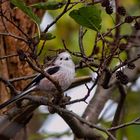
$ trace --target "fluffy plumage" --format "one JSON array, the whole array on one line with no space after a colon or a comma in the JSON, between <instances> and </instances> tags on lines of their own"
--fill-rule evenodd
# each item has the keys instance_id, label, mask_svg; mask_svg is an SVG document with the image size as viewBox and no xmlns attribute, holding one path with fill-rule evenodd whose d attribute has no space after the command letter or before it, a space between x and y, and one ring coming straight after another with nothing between
<instances>
[{"instance_id":1,"label":"fluffy plumage","mask_svg":"<svg viewBox=\"0 0 140 140\"><path fill-rule=\"evenodd\" d=\"M60 86L61 86L62 90L65 90L70 86L74 79L75 73L75 66L72 60L71 55L67 52L63 52L59 54L58 55L53 65L48 67L44 69L45 72L51 75L54 80L58 81ZM24 88L23 92L2 104L0 105L0 109L4 108L4 107L21 99L26 95L32 92L33 91L39 90L45 92L47 93L45 94L49 94L57 92L57 90L54 84L41 74L39 74Z\"/></svg>"}]
</instances>

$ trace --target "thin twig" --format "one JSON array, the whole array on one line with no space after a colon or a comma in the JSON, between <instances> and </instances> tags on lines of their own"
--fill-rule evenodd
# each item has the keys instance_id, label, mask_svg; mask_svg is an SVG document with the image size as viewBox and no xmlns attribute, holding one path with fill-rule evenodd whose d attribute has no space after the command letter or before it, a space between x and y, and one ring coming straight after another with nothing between
<instances>
[{"instance_id":1,"label":"thin twig","mask_svg":"<svg viewBox=\"0 0 140 140\"><path fill-rule=\"evenodd\" d=\"M40 73L46 77L46 78L52 82L58 91L62 94L62 90L60 85L59 84L57 80L56 82L56 80L52 78L52 76L47 73L46 72L35 65L34 65L32 61L27 57L26 60L33 70L34 70Z\"/></svg>"},{"instance_id":2,"label":"thin twig","mask_svg":"<svg viewBox=\"0 0 140 140\"><path fill-rule=\"evenodd\" d=\"M114 41L117 41L119 38L120 32L120 28L119 27L121 26L118 26L115 30L115 36ZM116 12L115 17L115 25L118 25L119 24L121 19L120 15ZM120 0L115 0L115 5L116 11L120 5Z\"/></svg>"},{"instance_id":3,"label":"thin twig","mask_svg":"<svg viewBox=\"0 0 140 140\"><path fill-rule=\"evenodd\" d=\"M32 74L34 75L24 76L20 77L7 80L11 83L16 82L18 81L31 79L35 77L36 76L38 75L36 74Z\"/></svg>"},{"instance_id":4,"label":"thin twig","mask_svg":"<svg viewBox=\"0 0 140 140\"><path fill-rule=\"evenodd\" d=\"M11 55L1 56L0 57L0 61L2 59L6 59L11 57L18 56L18 54L9 54Z\"/></svg>"},{"instance_id":5,"label":"thin twig","mask_svg":"<svg viewBox=\"0 0 140 140\"><path fill-rule=\"evenodd\" d=\"M120 99L118 105L118 106L115 113L111 126L114 127L112 126L117 126L120 122L121 115L124 103L126 95L126 92L124 86L122 84L118 83L118 87L120 95ZM116 131L115 130L113 131L112 129L111 134L114 136L116 136ZM109 136L108 140L112 140L111 136L110 138Z\"/></svg>"},{"instance_id":6,"label":"thin twig","mask_svg":"<svg viewBox=\"0 0 140 140\"><path fill-rule=\"evenodd\" d=\"M91 123L86 120L83 118L79 116L75 113L66 109L62 108L58 106L54 105L48 101L49 100L43 97L39 97L33 96L35 97L31 96L25 96L24 99L28 99L38 104L43 105L49 106L54 108L57 113L59 114L59 113L61 114L65 113L63 114L68 114L72 116L70 117L74 117L80 121L80 122L85 124L91 128L94 128L105 133L109 136L114 140L115 140L117 139L113 136L112 135L107 129ZM64 115L60 115L62 116Z\"/></svg>"},{"instance_id":7,"label":"thin twig","mask_svg":"<svg viewBox=\"0 0 140 140\"><path fill-rule=\"evenodd\" d=\"M80 26L79 31L79 48L82 55L85 56L85 51L83 45L83 38L86 32L83 32L83 28L84 27ZM86 31L87 31L87 30L86 29Z\"/></svg>"},{"instance_id":8,"label":"thin twig","mask_svg":"<svg viewBox=\"0 0 140 140\"><path fill-rule=\"evenodd\" d=\"M67 48L67 47L64 40L62 38L62 42L65 50L69 52L71 54L77 57L80 57L81 58L85 56L82 56L82 54L78 52L73 52Z\"/></svg>"},{"instance_id":9,"label":"thin twig","mask_svg":"<svg viewBox=\"0 0 140 140\"><path fill-rule=\"evenodd\" d=\"M0 32L0 35L6 36L10 36L14 38L25 42L26 43L28 43L28 41L24 38L13 34L9 32Z\"/></svg>"},{"instance_id":10,"label":"thin twig","mask_svg":"<svg viewBox=\"0 0 140 140\"><path fill-rule=\"evenodd\" d=\"M125 22L124 21L116 25L112 28L109 29L108 32L107 32L101 35L103 36L98 38L97 41L97 42L103 38L102 37L103 37L107 36L108 35L115 29L120 26L124 24Z\"/></svg>"},{"instance_id":11,"label":"thin twig","mask_svg":"<svg viewBox=\"0 0 140 140\"><path fill-rule=\"evenodd\" d=\"M79 99L75 99L75 100L64 103L61 105L68 105L80 102L86 102L86 100L90 95L91 92L96 85L98 81L98 76L94 82L94 84L90 87L92 88L90 88L86 86L88 90L87 93L83 98Z\"/></svg>"},{"instance_id":12,"label":"thin twig","mask_svg":"<svg viewBox=\"0 0 140 140\"><path fill-rule=\"evenodd\" d=\"M71 0L68 0L68 1L64 9L60 15L58 15L54 21L48 25L44 31L45 32L47 32L49 28L55 24L63 15L77 4L79 3L75 3L70 7L68 9L69 3L70 5Z\"/></svg>"},{"instance_id":13,"label":"thin twig","mask_svg":"<svg viewBox=\"0 0 140 140\"><path fill-rule=\"evenodd\" d=\"M8 86L11 91L11 94L16 95L18 94L18 92L15 88L9 81L2 77L0 77L0 81L1 81L6 85Z\"/></svg>"},{"instance_id":14,"label":"thin twig","mask_svg":"<svg viewBox=\"0 0 140 140\"><path fill-rule=\"evenodd\" d=\"M93 43L94 44L90 55L89 56L89 57L93 57L95 53L97 46L98 33L97 31L95 38L95 39Z\"/></svg>"},{"instance_id":15,"label":"thin twig","mask_svg":"<svg viewBox=\"0 0 140 140\"><path fill-rule=\"evenodd\" d=\"M133 125L140 125L140 117L137 118L129 122L121 124L117 126L112 127L107 129L108 131L112 131L120 129L126 127Z\"/></svg>"},{"instance_id":16,"label":"thin twig","mask_svg":"<svg viewBox=\"0 0 140 140\"><path fill-rule=\"evenodd\" d=\"M38 54L37 55L37 56L41 56L40 55L42 52L44 47L47 40L46 38L43 42L42 46L41 44L41 49L40 49Z\"/></svg>"},{"instance_id":17,"label":"thin twig","mask_svg":"<svg viewBox=\"0 0 140 140\"><path fill-rule=\"evenodd\" d=\"M108 131L104 128L93 124L89 122L83 118L82 118L75 113L71 111L61 108L57 106L53 106L58 112L63 113L61 112L68 114L69 114L76 118L81 122L87 125L92 128L94 128L105 133L113 139L111 140L116 140L116 138Z\"/></svg>"},{"instance_id":18,"label":"thin twig","mask_svg":"<svg viewBox=\"0 0 140 140\"><path fill-rule=\"evenodd\" d=\"M114 70L112 70L112 74L113 73L122 67L125 66L130 63L134 62L139 59L140 59L140 54L138 54L137 57L136 57L133 59L126 61L123 62L119 65L114 68Z\"/></svg>"},{"instance_id":19,"label":"thin twig","mask_svg":"<svg viewBox=\"0 0 140 140\"><path fill-rule=\"evenodd\" d=\"M18 26L13 22L6 16L1 12L1 16L3 17L15 27L28 39L29 39L29 36Z\"/></svg>"}]
</instances>

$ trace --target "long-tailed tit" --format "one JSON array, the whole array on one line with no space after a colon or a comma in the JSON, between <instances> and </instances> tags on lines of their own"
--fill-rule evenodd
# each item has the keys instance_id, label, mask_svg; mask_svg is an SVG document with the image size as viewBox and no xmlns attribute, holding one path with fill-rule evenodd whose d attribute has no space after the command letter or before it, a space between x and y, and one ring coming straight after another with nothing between
<instances>
[{"instance_id":1,"label":"long-tailed tit","mask_svg":"<svg viewBox=\"0 0 140 140\"><path fill-rule=\"evenodd\" d=\"M59 86L60 85L62 90L64 91L65 90L70 86L74 79L75 75L75 66L72 60L71 55L67 52L63 52L59 54L58 55L53 64L53 65L48 67L44 69L45 72L52 76L53 79L59 82ZM40 74L36 76L25 88L22 93L19 94L11 99L0 105L0 109L4 108L4 107L21 99L26 95L32 92L33 91L39 90L44 92L45 90L46 94L50 94L53 93L58 92L55 85L49 80L41 74Z\"/></svg>"}]
</instances>

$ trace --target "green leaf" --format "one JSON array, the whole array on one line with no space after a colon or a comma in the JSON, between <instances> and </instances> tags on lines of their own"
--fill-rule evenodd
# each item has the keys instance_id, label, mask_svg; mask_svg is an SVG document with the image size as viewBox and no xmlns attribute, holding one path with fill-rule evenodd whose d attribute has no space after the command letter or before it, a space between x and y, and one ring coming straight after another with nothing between
<instances>
[{"instance_id":1,"label":"green leaf","mask_svg":"<svg viewBox=\"0 0 140 140\"><path fill-rule=\"evenodd\" d=\"M40 22L40 18L32 11L32 9L27 6L26 5L23 0L10 0L12 4L19 8L21 10L26 14L38 25L39 25L41 21Z\"/></svg>"},{"instance_id":2,"label":"green leaf","mask_svg":"<svg viewBox=\"0 0 140 140\"><path fill-rule=\"evenodd\" d=\"M33 7L38 9L49 10L55 10L59 9L63 7L65 3L63 2L52 1L48 1L46 2L42 2L31 5Z\"/></svg>"},{"instance_id":3,"label":"green leaf","mask_svg":"<svg viewBox=\"0 0 140 140\"><path fill-rule=\"evenodd\" d=\"M57 37L50 33L41 33L40 39L43 40L51 40L55 38Z\"/></svg>"},{"instance_id":4,"label":"green leaf","mask_svg":"<svg viewBox=\"0 0 140 140\"><path fill-rule=\"evenodd\" d=\"M102 22L101 17L101 10L94 6L88 6L86 7L82 7L77 10L75 10L71 11L69 15L79 24L83 26L87 27L96 31L99 31L101 28L101 20Z\"/></svg>"},{"instance_id":5,"label":"green leaf","mask_svg":"<svg viewBox=\"0 0 140 140\"><path fill-rule=\"evenodd\" d=\"M50 33L42 33L39 35L37 35L33 37L33 38L35 42L39 42L41 40L51 40L57 37Z\"/></svg>"}]
</instances>

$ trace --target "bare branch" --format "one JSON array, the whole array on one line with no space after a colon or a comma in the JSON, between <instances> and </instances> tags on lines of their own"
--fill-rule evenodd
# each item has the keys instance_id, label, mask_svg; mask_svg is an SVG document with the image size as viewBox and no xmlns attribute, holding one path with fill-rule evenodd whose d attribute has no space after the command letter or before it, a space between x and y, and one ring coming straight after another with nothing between
<instances>
[{"instance_id":1,"label":"bare branch","mask_svg":"<svg viewBox=\"0 0 140 140\"><path fill-rule=\"evenodd\" d=\"M120 117L122 112L125 99L126 95L126 92L124 86L123 88L123 84L122 86L119 82L118 84L118 88L120 93L120 98L117 109L115 113L115 115L111 125L112 127L118 125L120 122L120 118L122 117ZM112 131L111 134L114 136L116 136L116 131ZM108 140L112 140L111 136L110 138L109 136Z\"/></svg>"},{"instance_id":2,"label":"bare branch","mask_svg":"<svg viewBox=\"0 0 140 140\"><path fill-rule=\"evenodd\" d=\"M11 57L18 56L17 54L9 54L11 55L1 56L0 57L0 61L2 59L6 59Z\"/></svg>"},{"instance_id":3,"label":"bare branch","mask_svg":"<svg viewBox=\"0 0 140 140\"><path fill-rule=\"evenodd\" d=\"M115 29L118 27L119 27L125 23L126 22L122 22L116 25L112 28L109 29L108 32L104 33L102 36L104 37L108 35ZM102 39L102 37L100 37L96 40L98 41Z\"/></svg>"},{"instance_id":4,"label":"bare branch","mask_svg":"<svg viewBox=\"0 0 140 140\"><path fill-rule=\"evenodd\" d=\"M7 80L12 83L15 82L23 80L26 80L34 78L34 77L38 75L36 74L32 74L34 75L24 76L16 78L11 79Z\"/></svg>"},{"instance_id":5,"label":"bare branch","mask_svg":"<svg viewBox=\"0 0 140 140\"><path fill-rule=\"evenodd\" d=\"M87 30L86 29L84 33L83 31L83 27L81 26L80 25L79 32L79 48L82 55L83 56L85 56L85 52L83 44L83 38Z\"/></svg>"},{"instance_id":6,"label":"bare branch","mask_svg":"<svg viewBox=\"0 0 140 140\"><path fill-rule=\"evenodd\" d=\"M26 43L28 43L28 41L24 38L13 34L9 32L5 32L5 33L0 32L0 35L6 36L10 36L14 38L25 42Z\"/></svg>"},{"instance_id":7,"label":"bare branch","mask_svg":"<svg viewBox=\"0 0 140 140\"><path fill-rule=\"evenodd\" d=\"M139 58L140 60L140 54L138 54L137 57L134 58L130 60L122 62L120 65L116 66L112 72L113 73L119 69L120 68L127 65L127 64L137 61Z\"/></svg>"},{"instance_id":8,"label":"bare branch","mask_svg":"<svg viewBox=\"0 0 140 140\"><path fill-rule=\"evenodd\" d=\"M101 137L102 139L104 138L100 135L94 133L93 129L89 129L91 128L94 128L105 133L109 136L114 140L116 140L116 138L111 135L111 133L104 128L93 124L82 118L75 113L73 112L60 107L52 104L48 102L49 101L45 99L47 98L41 97L37 97L27 96L23 98L29 99L38 104L45 105L49 106L54 108L57 113L66 121L76 135L78 135L78 137L90 138ZM85 125L82 124L84 123ZM86 125L88 126L85 126ZM80 130L82 131L79 131Z\"/></svg>"},{"instance_id":9,"label":"bare branch","mask_svg":"<svg viewBox=\"0 0 140 140\"><path fill-rule=\"evenodd\" d=\"M31 67L36 71L42 74L43 75L54 84L57 89L60 93L59 95L63 95L61 94L63 93L61 87L58 82L57 80L56 82L56 80L52 78L52 76L47 73L43 70L39 68L35 65L34 65L32 61L27 57L26 60Z\"/></svg>"},{"instance_id":10,"label":"bare branch","mask_svg":"<svg viewBox=\"0 0 140 140\"><path fill-rule=\"evenodd\" d=\"M11 91L11 94L16 95L18 94L18 92L12 84L7 80L2 77L0 77L0 81L1 81L6 85L8 86Z\"/></svg>"},{"instance_id":11,"label":"bare branch","mask_svg":"<svg viewBox=\"0 0 140 140\"><path fill-rule=\"evenodd\" d=\"M121 124L117 126L112 127L106 130L110 131L114 131L115 129L115 131L119 129L127 127L133 125L140 125L140 117L137 118L129 122Z\"/></svg>"},{"instance_id":12,"label":"bare branch","mask_svg":"<svg viewBox=\"0 0 140 140\"><path fill-rule=\"evenodd\" d=\"M66 5L64 9L60 15L58 15L54 21L48 25L44 31L45 32L47 32L49 28L55 24L64 14L72 8L74 7L72 6L74 6L79 3L75 3L70 7L68 9L69 3L70 5L71 0L68 0Z\"/></svg>"}]
</instances>

